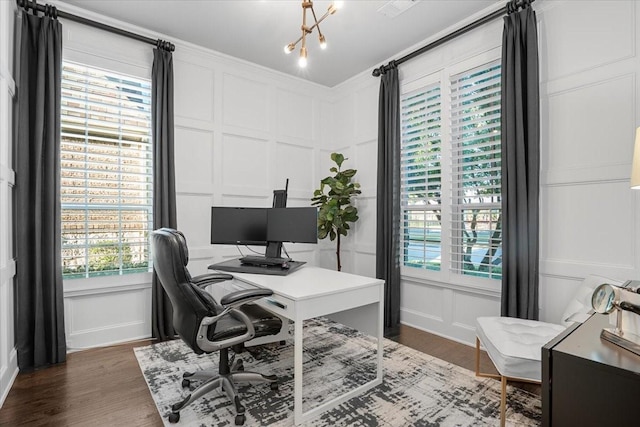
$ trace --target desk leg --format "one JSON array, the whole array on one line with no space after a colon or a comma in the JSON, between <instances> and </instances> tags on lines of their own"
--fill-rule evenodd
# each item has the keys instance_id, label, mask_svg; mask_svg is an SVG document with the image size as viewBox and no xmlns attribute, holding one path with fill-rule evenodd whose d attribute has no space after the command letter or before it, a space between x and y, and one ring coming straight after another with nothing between
<instances>
[{"instance_id":1,"label":"desk leg","mask_svg":"<svg viewBox=\"0 0 640 427\"><path fill-rule=\"evenodd\" d=\"M378 303L378 317L377 321L378 327L378 336L377 359L377 378L376 378L379 383L382 383L383 373L383 354L384 348L383 344L384 334L384 284L380 288L380 299Z\"/></svg>"},{"instance_id":2,"label":"desk leg","mask_svg":"<svg viewBox=\"0 0 640 427\"><path fill-rule=\"evenodd\" d=\"M296 320L294 324L294 422L297 426L303 422L302 396L303 376L303 320Z\"/></svg>"}]
</instances>

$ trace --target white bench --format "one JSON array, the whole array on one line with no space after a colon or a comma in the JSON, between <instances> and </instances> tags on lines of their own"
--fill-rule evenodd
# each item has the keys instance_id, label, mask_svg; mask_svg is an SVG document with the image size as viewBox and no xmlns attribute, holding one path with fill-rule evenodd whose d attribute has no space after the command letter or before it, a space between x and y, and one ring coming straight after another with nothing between
<instances>
[{"instance_id":1,"label":"white bench","mask_svg":"<svg viewBox=\"0 0 640 427\"><path fill-rule=\"evenodd\" d=\"M602 283L607 283L620 286L623 282L598 276L591 275L585 278L573 299L569 303L562 318L562 324L558 324L506 317L481 317L476 320L476 376L482 377L499 378L502 384L501 397L501 426L505 426L506 404L506 387L508 380L515 380L525 382L541 383L541 348L575 321L581 322L585 320L591 308L591 296L595 288ZM500 375L481 373L479 368L480 352L481 343L485 349Z\"/></svg>"}]
</instances>

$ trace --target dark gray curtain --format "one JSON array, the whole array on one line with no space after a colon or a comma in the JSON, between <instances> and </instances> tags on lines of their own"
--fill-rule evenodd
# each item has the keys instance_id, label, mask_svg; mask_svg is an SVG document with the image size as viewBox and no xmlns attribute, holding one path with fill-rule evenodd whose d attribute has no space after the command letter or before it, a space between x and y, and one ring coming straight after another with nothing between
<instances>
[{"instance_id":1,"label":"dark gray curtain","mask_svg":"<svg viewBox=\"0 0 640 427\"><path fill-rule=\"evenodd\" d=\"M52 16L37 17L22 10L18 52L20 70L18 76L16 133L14 152L16 164L15 212L16 290L15 300L16 316L15 329L18 365L22 372L65 361L66 355L61 257L60 156L60 112L61 90L62 25ZM47 13L55 17L54 9L48 8Z\"/></svg>"},{"instance_id":2,"label":"dark gray curtain","mask_svg":"<svg viewBox=\"0 0 640 427\"><path fill-rule=\"evenodd\" d=\"M384 323L386 336L396 334L400 319L400 162L400 111L398 70L394 63L391 67L382 74L379 96L377 185L377 219L376 242L376 277L385 280Z\"/></svg>"},{"instance_id":3,"label":"dark gray curtain","mask_svg":"<svg viewBox=\"0 0 640 427\"><path fill-rule=\"evenodd\" d=\"M171 52L162 48L163 42L158 42L159 47L153 50L154 56L152 72L152 125L154 152L154 186L153 209L153 228L158 229L164 227L177 228L175 190L174 145L173 71L173 60ZM152 329L153 337L162 340L174 338L175 334L172 323L173 310L170 301L154 271L152 286Z\"/></svg>"},{"instance_id":4,"label":"dark gray curtain","mask_svg":"<svg viewBox=\"0 0 640 427\"><path fill-rule=\"evenodd\" d=\"M514 2L510 2L508 15L504 19L502 62L502 174L503 239L502 243L503 257L502 294L501 314L506 316L538 320L539 211L539 168L540 164L539 109L539 81L536 14L527 1L519 12Z\"/></svg>"}]
</instances>

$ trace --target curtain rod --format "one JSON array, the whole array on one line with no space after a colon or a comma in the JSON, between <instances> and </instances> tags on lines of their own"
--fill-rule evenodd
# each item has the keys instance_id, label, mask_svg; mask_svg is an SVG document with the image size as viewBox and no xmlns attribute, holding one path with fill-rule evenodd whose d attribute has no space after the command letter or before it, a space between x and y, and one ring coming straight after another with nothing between
<instances>
[{"instance_id":1,"label":"curtain rod","mask_svg":"<svg viewBox=\"0 0 640 427\"><path fill-rule=\"evenodd\" d=\"M515 6L516 8L523 7L527 4L532 4L535 0L517 0L513 1L510 1L502 8L480 18L475 21L448 34L396 60L390 61L387 65L383 65L373 70L371 74L375 77L378 77L389 69L390 69L394 63L396 66L408 61L434 48L470 31L507 13Z\"/></svg>"},{"instance_id":2,"label":"curtain rod","mask_svg":"<svg viewBox=\"0 0 640 427\"><path fill-rule=\"evenodd\" d=\"M135 33L111 26L82 17L58 10L53 6L37 4L36 0L32 1L26 0L17 0L18 6L23 8L26 10L30 9L44 13L51 9L55 10L54 14L58 17L66 19L113 33L119 35L127 37L146 43L153 45L161 49L171 52L175 51L175 45L172 43L158 39L154 39Z\"/></svg>"}]
</instances>

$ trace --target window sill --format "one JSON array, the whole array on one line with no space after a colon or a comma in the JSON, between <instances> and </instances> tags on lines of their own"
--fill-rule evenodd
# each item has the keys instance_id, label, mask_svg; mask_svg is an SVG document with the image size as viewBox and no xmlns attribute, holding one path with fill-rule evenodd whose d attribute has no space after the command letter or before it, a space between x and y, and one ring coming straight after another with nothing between
<instances>
[{"instance_id":1,"label":"window sill","mask_svg":"<svg viewBox=\"0 0 640 427\"><path fill-rule=\"evenodd\" d=\"M133 274L117 275L77 279L67 279L63 281L64 297L73 297L77 296L129 291L137 289L151 288L152 277L152 273L137 273Z\"/></svg>"},{"instance_id":2,"label":"window sill","mask_svg":"<svg viewBox=\"0 0 640 427\"><path fill-rule=\"evenodd\" d=\"M449 289L474 294L499 298L501 295L501 285L499 281L492 280L454 274L450 274L445 278L443 272L429 271L410 268L401 268L401 281L406 281Z\"/></svg>"}]
</instances>

